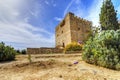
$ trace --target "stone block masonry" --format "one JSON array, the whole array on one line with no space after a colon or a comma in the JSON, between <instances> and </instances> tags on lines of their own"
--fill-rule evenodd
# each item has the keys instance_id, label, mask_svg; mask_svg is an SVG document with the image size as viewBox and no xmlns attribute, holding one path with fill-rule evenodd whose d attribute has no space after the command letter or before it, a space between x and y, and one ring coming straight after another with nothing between
<instances>
[{"instance_id":1,"label":"stone block masonry","mask_svg":"<svg viewBox=\"0 0 120 80\"><path fill-rule=\"evenodd\" d=\"M57 53L63 53L63 49L53 48L27 48L27 54L44 54Z\"/></svg>"},{"instance_id":2,"label":"stone block masonry","mask_svg":"<svg viewBox=\"0 0 120 80\"><path fill-rule=\"evenodd\" d=\"M82 41L83 43L86 39L87 40L88 37L91 31L92 24L93 23L89 21L79 17L75 16L73 13L69 12L65 17L56 28L55 31L56 47L60 48L58 47L64 47L68 44L72 42L77 42Z\"/></svg>"},{"instance_id":3,"label":"stone block masonry","mask_svg":"<svg viewBox=\"0 0 120 80\"><path fill-rule=\"evenodd\" d=\"M27 48L27 53L30 54L42 54L57 53L63 53L63 48L68 44L72 42L84 42L86 40L90 33L91 32L92 22L89 21L79 17L75 16L73 13L69 12L70 13L66 14L65 18L63 19L55 29L55 36L56 48Z\"/></svg>"}]
</instances>

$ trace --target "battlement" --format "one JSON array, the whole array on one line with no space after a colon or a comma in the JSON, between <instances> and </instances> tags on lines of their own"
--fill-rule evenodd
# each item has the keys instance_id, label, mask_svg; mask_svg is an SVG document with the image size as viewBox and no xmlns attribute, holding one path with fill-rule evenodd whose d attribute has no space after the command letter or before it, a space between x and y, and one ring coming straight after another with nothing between
<instances>
[{"instance_id":1,"label":"battlement","mask_svg":"<svg viewBox=\"0 0 120 80\"><path fill-rule=\"evenodd\" d=\"M78 16L74 15L74 13L70 12L66 15L68 15L75 18L84 22L91 22Z\"/></svg>"},{"instance_id":2,"label":"battlement","mask_svg":"<svg viewBox=\"0 0 120 80\"><path fill-rule=\"evenodd\" d=\"M55 32L56 34L55 33L56 39L56 46L61 46L62 44L63 47L72 42L72 41L76 41L75 42L82 40L80 41L84 41L87 37L89 31L90 33L91 25L92 27L92 22L87 20L74 15L74 13L68 12L70 13L66 14L65 18L60 22L56 28ZM82 36L85 35L84 37Z\"/></svg>"},{"instance_id":3,"label":"battlement","mask_svg":"<svg viewBox=\"0 0 120 80\"><path fill-rule=\"evenodd\" d=\"M92 25L92 22L82 18L75 15L74 13L70 12L68 13L67 13L64 19L60 22L56 28L56 31L60 30L59 29L59 27L61 27L65 24L67 16L68 18L69 16L69 20L72 19L74 20L72 21L77 20L79 22L84 23L88 23L86 24Z\"/></svg>"}]
</instances>

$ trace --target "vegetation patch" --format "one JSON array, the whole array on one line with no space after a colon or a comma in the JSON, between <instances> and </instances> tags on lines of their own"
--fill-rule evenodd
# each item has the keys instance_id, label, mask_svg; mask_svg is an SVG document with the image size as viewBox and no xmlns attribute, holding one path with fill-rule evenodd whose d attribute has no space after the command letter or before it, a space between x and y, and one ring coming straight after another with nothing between
<instances>
[{"instance_id":1,"label":"vegetation patch","mask_svg":"<svg viewBox=\"0 0 120 80\"><path fill-rule=\"evenodd\" d=\"M69 44L65 47L64 51L65 53L70 52L77 52L82 50L82 46L84 45L80 44L76 43L78 42L73 42Z\"/></svg>"},{"instance_id":2,"label":"vegetation patch","mask_svg":"<svg viewBox=\"0 0 120 80\"><path fill-rule=\"evenodd\" d=\"M84 60L89 63L102 66L108 68L120 70L120 30L115 31L113 30L106 30L108 31L103 31L99 34L97 34L94 38L90 38L86 43L84 46L83 51L84 49L83 56L82 54L83 60Z\"/></svg>"},{"instance_id":3,"label":"vegetation patch","mask_svg":"<svg viewBox=\"0 0 120 80\"><path fill-rule=\"evenodd\" d=\"M15 58L16 51L15 51L13 47L9 46L5 46L5 45L2 41L0 44L0 61L5 61L14 60Z\"/></svg>"}]
</instances>

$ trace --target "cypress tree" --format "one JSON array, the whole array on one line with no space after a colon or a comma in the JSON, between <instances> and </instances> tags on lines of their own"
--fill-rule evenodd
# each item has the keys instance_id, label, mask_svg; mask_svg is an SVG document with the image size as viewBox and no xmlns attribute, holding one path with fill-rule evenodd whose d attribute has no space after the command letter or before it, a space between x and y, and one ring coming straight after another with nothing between
<instances>
[{"instance_id":1,"label":"cypress tree","mask_svg":"<svg viewBox=\"0 0 120 80\"><path fill-rule=\"evenodd\" d=\"M117 12L115 11L113 3L112 4L111 0L104 0L103 3L102 7L101 8L101 12L99 16L100 16L100 23L102 30L115 30L119 29L119 26L117 18Z\"/></svg>"}]
</instances>

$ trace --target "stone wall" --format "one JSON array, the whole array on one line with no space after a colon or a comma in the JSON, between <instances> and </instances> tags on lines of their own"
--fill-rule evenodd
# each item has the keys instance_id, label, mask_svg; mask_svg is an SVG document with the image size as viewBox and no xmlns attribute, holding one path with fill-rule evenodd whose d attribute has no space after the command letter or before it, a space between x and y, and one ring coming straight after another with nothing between
<instances>
[{"instance_id":1,"label":"stone wall","mask_svg":"<svg viewBox=\"0 0 120 80\"><path fill-rule=\"evenodd\" d=\"M81 18L74 15L73 13L69 12L65 17L56 28L55 32L56 46L57 47L64 47L68 44L72 42L77 42L86 40L91 30L92 23L89 21Z\"/></svg>"},{"instance_id":2,"label":"stone wall","mask_svg":"<svg viewBox=\"0 0 120 80\"><path fill-rule=\"evenodd\" d=\"M71 41L74 42L83 41L83 42L87 39L89 34L90 34L91 30L92 23L89 21L82 18L78 17L74 15L71 15L70 18L70 23L71 37Z\"/></svg>"},{"instance_id":3,"label":"stone wall","mask_svg":"<svg viewBox=\"0 0 120 80\"><path fill-rule=\"evenodd\" d=\"M53 48L27 48L27 54L44 54L57 53L63 53L63 49Z\"/></svg>"},{"instance_id":4,"label":"stone wall","mask_svg":"<svg viewBox=\"0 0 120 80\"><path fill-rule=\"evenodd\" d=\"M70 21L69 20L70 17L69 16L70 14L68 14L65 16L65 19L63 21L61 21L61 23L56 27L55 36L56 37L56 47L59 47L60 45L61 47L66 46L66 44L69 44L71 42L71 34L70 34ZM67 39L66 38L67 38ZM62 46L61 46L62 45Z\"/></svg>"}]
</instances>

